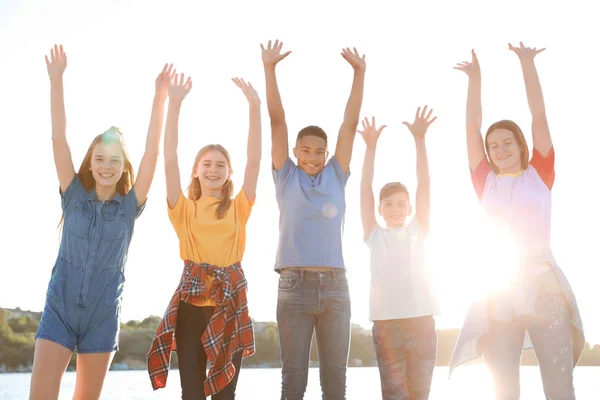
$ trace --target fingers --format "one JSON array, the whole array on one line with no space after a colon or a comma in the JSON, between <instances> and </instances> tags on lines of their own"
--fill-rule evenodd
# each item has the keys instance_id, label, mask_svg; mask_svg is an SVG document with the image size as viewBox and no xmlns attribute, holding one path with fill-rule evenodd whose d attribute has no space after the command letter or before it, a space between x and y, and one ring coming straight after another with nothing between
<instances>
[{"instance_id":1,"label":"fingers","mask_svg":"<svg viewBox=\"0 0 600 400\"><path fill-rule=\"evenodd\" d=\"M377 135L380 135L383 130L384 129L388 126L386 125L382 125L377 131Z\"/></svg>"}]
</instances>

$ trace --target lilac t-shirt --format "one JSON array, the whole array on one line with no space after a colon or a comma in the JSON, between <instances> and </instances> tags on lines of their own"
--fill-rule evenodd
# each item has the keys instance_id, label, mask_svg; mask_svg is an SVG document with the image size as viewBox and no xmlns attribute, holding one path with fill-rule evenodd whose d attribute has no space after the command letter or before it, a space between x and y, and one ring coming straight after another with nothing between
<instances>
[{"instance_id":1,"label":"lilac t-shirt","mask_svg":"<svg viewBox=\"0 0 600 400\"><path fill-rule=\"evenodd\" d=\"M494 172L485 157L478 166L472 173L472 181L478 196L484 209L489 216L510 229L523 251L530 254L542 250L550 248L551 196L551 189L555 178L554 163L554 149L552 148L547 156L544 157L534 148L533 155L527 168L519 174L511 174L501 175Z\"/></svg>"}]
</instances>

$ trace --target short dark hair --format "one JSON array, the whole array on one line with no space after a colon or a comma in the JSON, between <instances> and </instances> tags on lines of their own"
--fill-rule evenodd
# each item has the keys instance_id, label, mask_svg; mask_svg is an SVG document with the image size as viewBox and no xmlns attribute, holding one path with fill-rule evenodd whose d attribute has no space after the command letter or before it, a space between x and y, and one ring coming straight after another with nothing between
<instances>
[{"instance_id":1,"label":"short dark hair","mask_svg":"<svg viewBox=\"0 0 600 400\"><path fill-rule=\"evenodd\" d=\"M300 130L297 136L296 142L297 142L301 139L308 136L315 136L323 139L327 146L327 135L323 129L317 126L310 125Z\"/></svg>"},{"instance_id":2,"label":"short dark hair","mask_svg":"<svg viewBox=\"0 0 600 400\"><path fill-rule=\"evenodd\" d=\"M405 185L399 182L390 182L385 184L380 191L379 198L380 203L386 198L390 196L395 193L406 193L409 197L409 192Z\"/></svg>"}]
</instances>

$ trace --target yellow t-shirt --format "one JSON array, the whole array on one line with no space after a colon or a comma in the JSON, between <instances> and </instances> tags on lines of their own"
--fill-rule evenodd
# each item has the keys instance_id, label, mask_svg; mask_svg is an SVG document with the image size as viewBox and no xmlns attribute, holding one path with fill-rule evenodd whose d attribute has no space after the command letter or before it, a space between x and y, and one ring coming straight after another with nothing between
<instances>
[{"instance_id":1,"label":"yellow t-shirt","mask_svg":"<svg viewBox=\"0 0 600 400\"><path fill-rule=\"evenodd\" d=\"M227 267L241 260L245 249L246 235L246 224L254 202L249 201L243 188L232 201L229 209L222 220L216 217L216 210L219 199L212 197L202 197L195 201L189 199L181 193L174 207L169 209L169 217L179 239L180 247L180 256L182 260L190 260L196 263L206 263L220 267ZM216 304L211 300L192 303L197 306L213 306ZM212 281L212 277L205 282L209 288Z\"/></svg>"}]
</instances>

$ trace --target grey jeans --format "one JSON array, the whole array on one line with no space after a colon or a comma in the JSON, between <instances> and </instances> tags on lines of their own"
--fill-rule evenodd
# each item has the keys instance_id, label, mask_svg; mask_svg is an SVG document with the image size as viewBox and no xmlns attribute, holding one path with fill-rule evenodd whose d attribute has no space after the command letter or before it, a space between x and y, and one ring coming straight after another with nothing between
<instances>
[{"instance_id":1,"label":"grey jeans","mask_svg":"<svg viewBox=\"0 0 600 400\"><path fill-rule=\"evenodd\" d=\"M545 395L547 400L574 400L573 373L574 366L573 357L573 339L571 315L568 305L558 283L551 281L539 284L535 309L535 316L530 317L516 318L511 322L491 320L489 333L485 336L483 354L487 365L494 379L497 400L519 400L520 392L519 370L525 333L527 329L540 367Z\"/></svg>"},{"instance_id":2,"label":"grey jeans","mask_svg":"<svg viewBox=\"0 0 600 400\"><path fill-rule=\"evenodd\" d=\"M282 400L296 400L303 399L307 384L309 362L312 336L316 333L320 372L320 378L323 400L345 400L346 370L349 351L351 310L348 284L344 269L324 270L320 272L288 268L282 270L279 282L277 314L282 365Z\"/></svg>"}]
</instances>

